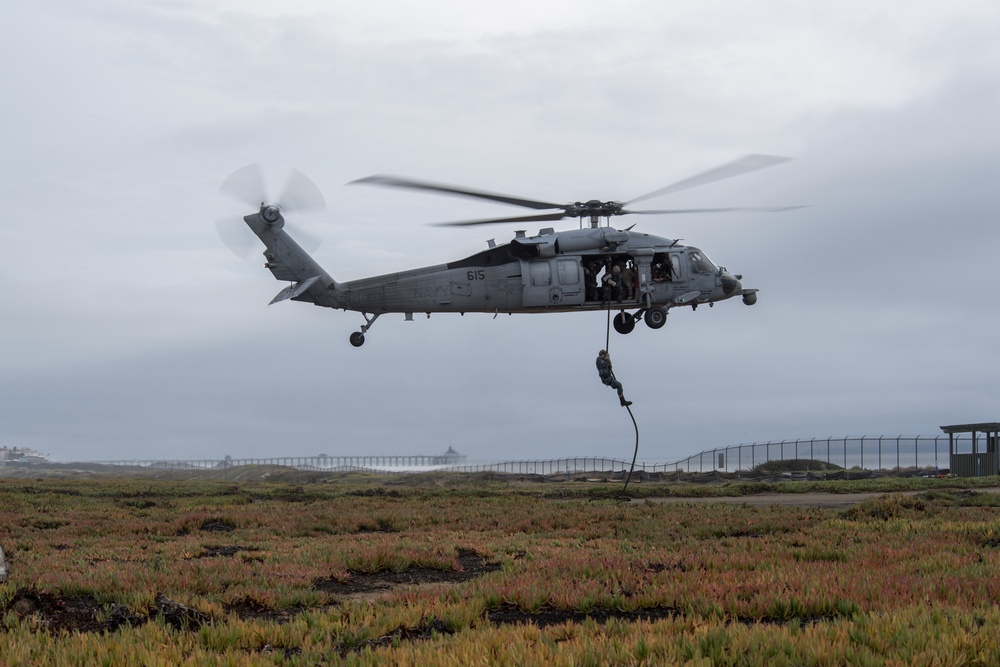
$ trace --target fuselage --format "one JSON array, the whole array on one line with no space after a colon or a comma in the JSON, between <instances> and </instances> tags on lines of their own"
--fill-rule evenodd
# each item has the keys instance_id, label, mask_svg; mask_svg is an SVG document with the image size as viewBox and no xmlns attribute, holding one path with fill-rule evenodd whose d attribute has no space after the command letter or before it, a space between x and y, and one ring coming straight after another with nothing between
<instances>
[{"instance_id":1,"label":"fuselage","mask_svg":"<svg viewBox=\"0 0 1000 667\"><path fill-rule=\"evenodd\" d=\"M742 294L745 305L756 303L756 290L742 288L741 277L715 265L700 249L662 237L605 227L556 232L549 228L530 238L520 231L510 243L489 248L458 261L340 283L336 281L284 231L284 220L276 207L264 204L259 212L243 219L265 245L265 265L278 280L290 282L270 303L291 299L320 306L361 312L366 323L350 337L351 344L359 348L374 321L384 313L403 313L411 320L414 313L548 313L574 311L619 310L613 321L616 331L627 334L641 318L654 330L663 326L670 308L716 302Z\"/></svg>"},{"instance_id":2,"label":"fuselage","mask_svg":"<svg viewBox=\"0 0 1000 667\"><path fill-rule=\"evenodd\" d=\"M658 305L665 308L714 302L744 294L739 278L716 266L700 249L657 236L608 228L592 228L559 232L545 230L529 238L521 233L508 244L498 245L458 261L337 284L335 303L317 304L370 313L457 312L521 313L640 308Z\"/></svg>"}]
</instances>

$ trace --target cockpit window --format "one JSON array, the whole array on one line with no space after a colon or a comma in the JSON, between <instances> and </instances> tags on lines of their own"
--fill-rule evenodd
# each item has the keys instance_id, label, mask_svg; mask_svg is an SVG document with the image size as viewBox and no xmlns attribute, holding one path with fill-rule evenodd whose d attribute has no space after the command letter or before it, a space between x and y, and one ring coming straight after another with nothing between
<instances>
[{"instance_id":1,"label":"cockpit window","mask_svg":"<svg viewBox=\"0 0 1000 667\"><path fill-rule=\"evenodd\" d=\"M710 275L717 272L717 268L707 256L703 252L696 248L689 248L688 255L690 265L692 272L697 273Z\"/></svg>"}]
</instances>

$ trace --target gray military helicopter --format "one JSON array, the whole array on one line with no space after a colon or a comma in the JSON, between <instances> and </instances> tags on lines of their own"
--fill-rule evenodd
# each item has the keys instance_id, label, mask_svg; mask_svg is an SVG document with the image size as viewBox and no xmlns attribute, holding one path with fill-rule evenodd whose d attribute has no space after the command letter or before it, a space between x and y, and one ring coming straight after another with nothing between
<instances>
[{"instance_id":1,"label":"gray military helicopter","mask_svg":"<svg viewBox=\"0 0 1000 667\"><path fill-rule=\"evenodd\" d=\"M641 319L653 330L663 327L672 308L709 304L740 296L746 305L756 304L758 290L742 287L742 277L714 264L702 250L675 240L610 226L611 217L634 214L650 215L739 211L783 211L798 207L633 210L626 208L634 203L778 164L789 158L761 155L748 156L625 202L593 200L566 204L553 203L390 176L371 176L352 183L404 188L482 199L549 212L533 215L438 223L443 226L469 226L504 223L545 222L578 217L580 228L560 231L545 227L535 237L518 230L511 242L499 245L489 240L487 249L457 261L341 283L334 280L286 230L284 214L324 208L325 202L317 187L303 173L293 170L284 194L273 202L266 199L261 166L249 165L231 175L219 189L259 210L241 219L264 244L265 265L277 280L290 282L270 303L290 300L361 313L366 322L348 340L359 348L374 323L383 313L402 313L409 322L415 313L536 313L618 310L612 324L619 334L629 334ZM217 222L224 239L230 237L223 220Z\"/></svg>"}]
</instances>

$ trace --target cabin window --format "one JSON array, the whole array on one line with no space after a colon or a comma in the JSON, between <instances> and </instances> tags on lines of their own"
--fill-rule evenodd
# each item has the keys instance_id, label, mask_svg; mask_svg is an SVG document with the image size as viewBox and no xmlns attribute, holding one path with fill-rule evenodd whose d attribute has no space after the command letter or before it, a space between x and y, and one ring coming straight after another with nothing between
<instances>
[{"instance_id":1,"label":"cabin window","mask_svg":"<svg viewBox=\"0 0 1000 667\"><path fill-rule=\"evenodd\" d=\"M557 264L558 280L561 285L575 285L580 283L580 263L576 260L558 260Z\"/></svg>"},{"instance_id":2,"label":"cabin window","mask_svg":"<svg viewBox=\"0 0 1000 667\"><path fill-rule=\"evenodd\" d=\"M529 268L530 281L532 286L547 286L551 285L551 269L548 261L530 263Z\"/></svg>"}]
</instances>

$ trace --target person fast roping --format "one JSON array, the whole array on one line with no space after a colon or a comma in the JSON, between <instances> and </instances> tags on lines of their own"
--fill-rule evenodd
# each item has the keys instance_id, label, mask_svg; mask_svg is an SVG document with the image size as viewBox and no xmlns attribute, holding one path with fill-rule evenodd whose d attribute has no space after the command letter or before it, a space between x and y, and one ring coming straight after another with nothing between
<instances>
[{"instance_id":1,"label":"person fast roping","mask_svg":"<svg viewBox=\"0 0 1000 667\"><path fill-rule=\"evenodd\" d=\"M599 351L596 364L602 383L613 388L617 391L622 406L625 407L632 405L632 401L627 401L624 397L622 384L618 382L614 375L610 358L606 350L603 349Z\"/></svg>"}]
</instances>

